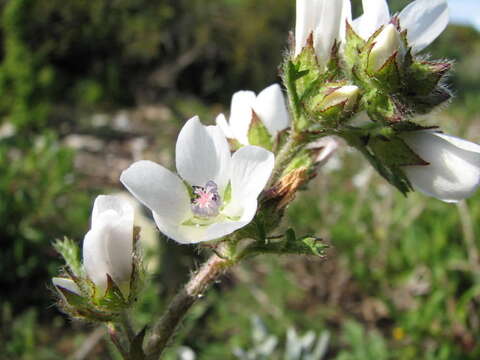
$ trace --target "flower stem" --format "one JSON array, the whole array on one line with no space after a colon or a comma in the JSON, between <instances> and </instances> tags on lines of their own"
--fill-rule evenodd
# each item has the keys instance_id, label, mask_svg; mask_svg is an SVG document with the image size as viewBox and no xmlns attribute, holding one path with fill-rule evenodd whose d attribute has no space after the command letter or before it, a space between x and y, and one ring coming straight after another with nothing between
<instances>
[{"instance_id":1,"label":"flower stem","mask_svg":"<svg viewBox=\"0 0 480 360\"><path fill-rule=\"evenodd\" d=\"M120 316L120 322L127 336L130 343L132 343L134 338L135 338L135 332L132 324L127 312L123 312Z\"/></svg>"},{"instance_id":2,"label":"flower stem","mask_svg":"<svg viewBox=\"0 0 480 360\"><path fill-rule=\"evenodd\" d=\"M107 326L108 331L110 338L112 342L116 347L124 360L130 360L130 358L129 354L127 350L122 343L122 342L119 337L119 333L117 329L113 323L109 323Z\"/></svg>"},{"instance_id":3,"label":"flower stem","mask_svg":"<svg viewBox=\"0 0 480 360\"><path fill-rule=\"evenodd\" d=\"M192 305L201 297L208 287L228 269L236 263L235 261L220 257L215 254L209 259L180 291L174 297L164 314L153 327L152 333L146 346L145 351L148 360L159 359L178 326Z\"/></svg>"},{"instance_id":4,"label":"flower stem","mask_svg":"<svg viewBox=\"0 0 480 360\"><path fill-rule=\"evenodd\" d=\"M272 186L278 181L281 176L283 172L298 153L302 150L306 143L303 140L301 136L294 133L291 133L287 141L280 151L276 157L275 162L275 166L266 189Z\"/></svg>"}]
</instances>

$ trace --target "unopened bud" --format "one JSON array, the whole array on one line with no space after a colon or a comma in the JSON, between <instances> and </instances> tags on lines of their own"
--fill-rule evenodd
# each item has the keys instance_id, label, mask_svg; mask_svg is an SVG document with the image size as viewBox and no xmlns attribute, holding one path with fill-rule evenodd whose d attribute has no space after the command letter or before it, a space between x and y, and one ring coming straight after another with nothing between
<instances>
[{"instance_id":1,"label":"unopened bud","mask_svg":"<svg viewBox=\"0 0 480 360\"><path fill-rule=\"evenodd\" d=\"M343 110L348 112L353 111L357 103L359 94L359 88L354 85L347 85L336 88L332 88L330 94L326 95L322 102L320 106L324 109L332 108L338 105L343 105Z\"/></svg>"},{"instance_id":2,"label":"unopened bud","mask_svg":"<svg viewBox=\"0 0 480 360\"><path fill-rule=\"evenodd\" d=\"M390 58L396 54L396 59L399 64L402 63L406 52L405 46L400 34L393 24L387 24L374 39L374 44L370 52L368 60L368 68L370 72L377 72L385 65Z\"/></svg>"}]
</instances>

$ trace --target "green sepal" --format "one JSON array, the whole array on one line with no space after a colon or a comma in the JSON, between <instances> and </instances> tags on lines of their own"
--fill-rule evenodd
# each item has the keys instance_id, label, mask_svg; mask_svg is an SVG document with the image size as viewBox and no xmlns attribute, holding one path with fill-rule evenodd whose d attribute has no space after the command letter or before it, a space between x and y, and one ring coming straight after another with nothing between
<instances>
[{"instance_id":1,"label":"green sepal","mask_svg":"<svg viewBox=\"0 0 480 360\"><path fill-rule=\"evenodd\" d=\"M128 304L131 304L137 301L137 297L144 285L145 275L145 270L141 261L141 257L135 254L134 259L132 266L132 272L130 282L130 288L128 300Z\"/></svg>"},{"instance_id":2,"label":"green sepal","mask_svg":"<svg viewBox=\"0 0 480 360\"><path fill-rule=\"evenodd\" d=\"M385 165L389 167L413 166L416 165L428 165L429 163L422 159L399 137L388 138L380 136L376 136L369 139L368 145L372 150L376 157Z\"/></svg>"},{"instance_id":3,"label":"green sepal","mask_svg":"<svg viewBox=\"0 0 480 360\"><path fill-rule=\"evenodd\" d=\"M305 93L307 93L309 89L317 83L319 79L322 72L319 66L318 61L313 44L313 40L307 42L307 45L303 48L301 53L294 59L293 63L296 71L293 80L295 81L296 85L297 92L302 99Z\"/></svg>"},{"instance_id":4,"label":"green sepal","mask_svg":"<svg viewBox=\"0 0 480 360\"><path fill-rule=\"evenodd\" d=\"M104 295L99 294L101 298L97 300L99 306L109 309L111 311L120 311L126 307L127 303L122 292L117 284L113 280L109 274L107 274L107 288Z\"/></svg>"},{"instance_id":5,"label":"green sepal","mask_svg":"<svg viewBox=\"0 0 480 360\"><path fill-rule=\"evenodd\" d=\"M366 41L357 34L352 27L349 22L347 22L346 33L346 41L344 49L344 56L346 63L347 67L351 72L355 67L359 58L359 55L366 44Z\"/></svg>"},{"instance_id":6,"label":"green sepal","mask_svg":"<svg viewBox=\"0 0 480 360\"><path fill-rule=\"evenodd\" d=\"M76 307L86 307L87 303L85 298L67 289L57 285L55 287L57 288L64 297L67 302L69 306Z\"/></svg>"},{"instance_id":7,"label":"green sepal","mask_svg":"<svg viewBox=\"0 0 480 360\"><path fill-rule=\"evenodd\" d=\"M409 192L413 190L412 185L401 167L396 165L394 161L390 160L386 161L385 156L377 151L382 151L382 147L378 145L374 139L377 137L385 138L382 136L370 136L352 129L350 132L345 132L339 135L343 137L348 143L350 146L354 147L362 153L378 173L405 195ZM372 147L372 143L375 145Z\"/></svg>"},{"instance_id":8,"label":"green sepal","mask_svg":"<svg viewBox=\"0 0 480 360\"><path fill-rule=\"evenodd\" d=\"M361 101L361 107L367 111L367 113L372 120L384 124L390 124L401 120L402 116L398 109L397 104L392 97L389 96L377 88L374 88L364 94Z\"/></svg>"},{"instance_id":9,"label":"green sepal","mask_svg":"<svg viewBox=\"0 0 480 360\"><path fill-rule=\"evenodd\" d=\"M75 276L80 276L83 274L83 270L80 258L80 250L78 245L72 240L66 237L62 240L57 239L53 244L54 249L63 257L68 268L72 271Z\"/></svg>"},{"instance_id":10,"label":"green sepal","mask_svg":"<svg viewBox=\"0 0 480 360\"><path fill-rule=\"evenodd\" d=\"M236 139L227 138L228 143L230 148L230 151L234 152L241 148L243 145Z\"/></svg>"},{"instance_id":11,"label":"green sepal","mask_svg":"<svg viewBox=\"0 0 480 360\"><path fill-rule=\"evenodd\" d=\"M252 121L250 122L250 126L248 132L248 136L249 144L252 145L259 146L271 151L273 146L273 142L272 137L263 123L255 112L253 111Z\"/></svg>"},{"instance_id":12,"label":"green sepal","mask_svg":"<svg viewBox=\"0 0 480 360\"><path fill-rule=\"evenodd\" d=\"M451 63L447 62L421 62L417 61L412 63L408 70L408 73L406 77L407 85L410 90L410 93L415 96L427 96L433 92L444 78L451 68Z\"/></svg>"},{"instance_id":13,"label":"green sepal","mask_svg":"<svg viewBox=\"0 0 480 360\"><path fill-rule=\"evenodd\" d=\"M146 326L137 334L136 334L131 344L129 352L130 358L133 360L144 360L146 359L146 355L143 350L143 344L146 333L147 328Z\"/></svg>"},{"instance_id":14,"label":"green sepal","mask_svg":"<svg viewBox=\"0 0 480 360\"><path fill-rule=\"evenodd\" d=\"M371 75L375 78L375 82L379 85L377 86L388 93L393 93L397 92L401 89L402 83L402 79L401 75L397 61L397 52L395 52L385 63L379 70Z\"/></svg>"}]
</instances>

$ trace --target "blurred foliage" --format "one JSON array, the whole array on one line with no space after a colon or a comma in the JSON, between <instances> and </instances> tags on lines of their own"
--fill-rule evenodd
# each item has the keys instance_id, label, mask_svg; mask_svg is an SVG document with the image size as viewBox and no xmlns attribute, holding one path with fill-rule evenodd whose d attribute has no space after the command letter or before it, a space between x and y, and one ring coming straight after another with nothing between
<instances>
[{"instance_id":1,"label":"blurred foliage","mask_svg":"<svg viewBox=\"0 0 480 360\"><path fill-rule=\"evenodd\" d=\"M240 1L170 0L155 2L145 0L51 1L14 0L0 3L2 18L0 30L4 42L0 67L0 116L23 128L37 129L48 122L58 121L65 117L61 104L90 109L111 108L158 100L160 96L173 92L194 93L206 99L227 101L232 93L240 87L262 88L276 79L276 68L281 60L282 50L285 46L287 30L292 22L293 2L289 0ZM255 21L250 21L253 13L256 17Z\"/></svg>"},{"instance_id":2,"label":"blurred foliage","mask_svg":"<svg viewBox=\"0 0 480 360\"><path fill-rule=\"evenodd\" d=\"M11 301L17 311L28 305L46 305L51 302L45 296L45 287L50 276L56 272L60 263L50 245L53 240L67 234L78 236L86 227L88 216L87 210L90 200L87 193L76 190L74 184L75 176L73 172L73 152L60 146L54 134L47 133L36 138L34 144L28 147L18 146L20 142L13 137L0 140L0 179L0 237L2 241L2 250L0 254L0 278L0 287L3 293L12 294L12 298L2 297L2 301Z\"/></svg>"}]
</instances>

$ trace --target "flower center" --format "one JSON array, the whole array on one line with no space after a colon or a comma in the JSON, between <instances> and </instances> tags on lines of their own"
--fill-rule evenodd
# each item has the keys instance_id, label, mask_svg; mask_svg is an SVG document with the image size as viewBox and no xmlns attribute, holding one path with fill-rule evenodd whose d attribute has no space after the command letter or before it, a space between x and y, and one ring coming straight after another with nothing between
<instances>
[{"instance_id":1,"label":"flower center","mask_svg":"<svg viewBox=\"0 0 480 360\"><path fill-rule=\"evenodd\" d=\"M209 180L204 187L198 186L193 187L194 192L194 196L191 207L193 212L195 216L202 218L210 218L218 216L220 208L222 205L222 201L220 196L218 192L218 188L215 182Z\"/></svg>"}]
</instances>

